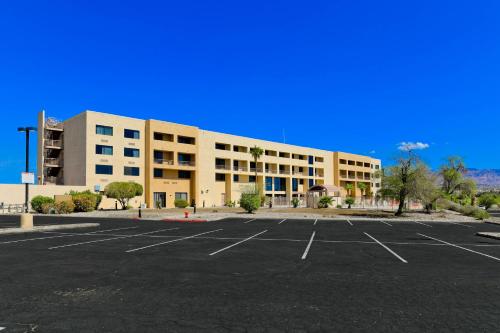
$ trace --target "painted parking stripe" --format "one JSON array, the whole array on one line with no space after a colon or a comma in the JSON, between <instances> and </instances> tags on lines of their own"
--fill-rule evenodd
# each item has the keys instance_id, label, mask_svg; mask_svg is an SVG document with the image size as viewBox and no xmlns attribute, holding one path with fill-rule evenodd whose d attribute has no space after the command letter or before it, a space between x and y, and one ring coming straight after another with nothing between
<instances>
[{"instance_id":1,"label":"painted parking stripe","mask_svg":"<svg viewBox=\"0 0 500 333\"><path fill-rule=\"evenodd\" d=\"M317 225L316 224L318 221L318 219L316 219L313 224L313 225Z\"/></svg>"},{"instance_id":2,"label":"painted parking stripe","mask_svg":"<svg viewBox=\"0 0 500 333\"><path fill-rule=\"evenodd\" d=\"M256 220L257 219L252 219L250 220L249 220L243 223L246 223L244 224L249 223Z\"/></svg>"},{"instance_id":3,"label":"painted parking stripe","mask_svg":"<svg viewBox=\"0 0 500 333\"><path fill-rule=\"evenodd\" d=\"M382 220L377 220L377 221L385 224L392 227L393 226L389 223Z\"/></svg>"},{"instance_id":4,"label":"painted parking stripe","mask_svg":"<svg viewBox=\"0 0 500 333\"><path fill-rule=\"evenodd\" d=\"M433 227L431 225L421 222L415 221L412 222L423 225L429 227Z\"/></svg>"},{"instance_id":5,"label":"painted parking stripe","mask_svg":"<svg viewBox=\"0 0 500 333\"><path fill-rule=\"evenodd\" d=\"M392 250L388 247L367 233L365 231L364 234L376 242L393 255L404 263L408 263L408 262Z\"/></svg>"},{"instance_id":6,"label":"painted parking stripe","mask_svg":"<svg viewBox=\"0 0 500 333\"><path fill-rule=\"evenodd\" d=\"M23 242L39 240L48 239L60 238L65 237L81 236L90 235L103 232L119 230L130 229L139 228L137 227L130 227L132 228L127 228L111 229L101 230L87 233L83 233L67 234L57 236L41 237L32 238L17 240L0 242L0 244L6 244Z\"/></svg>"},{"instance_id":7,"label":"painted parking stripe","mask_svg":"<svg viewBox=\"0 0 500 333\"><path fill-rule=\"evenodd\" d=\"M0 327L0 331L5 330L7 328L3 327Z\"/></svg>"},{"instance_id":8,"label":"painted parking stripe","mask_svg":"<svg viewBox=\"0 0 500 333\"><path fill-rule=\"evenodd\" d=\"M249 240L258 236L268 231L269 230L265 230L261 232L249 237L231 245L221 249L209 254L211 256L215 255L216 254L231 248Z\"/></svg>"},{"instance_id":9,"label":"painted parking stripe","mask_svg":"<svg viewBox=\"0 0 500 333\"><path fill-rule=\"evenodd\" d=\"M83 242L69 244L51 247L50 246L49 250L60 248L70 247L75 246L94 243L109 241L127 238L137 237L139 236L152 234L164 231L174 230L178 230L180 228L170 228L166 229L162 229L154 231L137 234L131 235L122 236L110 238L96 240Z\"/></svg>"},{"instance_id":10,"label":"painted parking stripe","mask_svg":"<svg viewBox=\"0 0 500 333\"><path fill-rule=\"evenodd\" d=\"M286 221L288 219L284 219L282 220L277 224L280 224Z\"/></svg>"},{"instance_id":11,"label":"painted parking stripe","mask_svg":"<svg viewBox=\"0 0 500 333\"><path fill-rule=\"evenodd\" d=\"M353 226L353 223L348 219L346 219L346 222L349 223L350 226Z\"/></svg>"},{"instance_id":12,"label":"painted parking stripe","mask_svg":"<svg viewBox=\"0 0 500 333\"><path fill-rule=\"evenodd\" d=\"M224 229L217 229L215 230L214 230L197 234L172 240L164 242L154 244L142 247L129 250L128 250L124 252L129 253L134 252L153 247L162 245L176 242L189 239L192 238L206 234L207 234L220 231Z\"/></svg>"},{"instance_id":13,"label":"painted parking stripe","mask_svg":"<svg viewBox=\"0 0 500 333\"><path fill-rule=\"evenodd\" d=\"M303 260L305 260L311 247L313 241L315 236L315 231L313 231L313 232L310 239L308 244L301 258Z\"/></svg>"},{"instance_id":14,"label":"painted parking stripe","mask_svg":"<svg viewBox=\"0 0 500 333\"><path fill-rule=\"evenodd\" d=\"M473 226L461 224L461 223L446 221L445 222L452 224L458 225L464 227L473 228Z\"/></svg>"},{"instance_id":15,"label":"painted parking stripe","mask_svg":"<svg viewBox=\"0 0 500 333\"><path fill-rule=\"evenodd\" d=\"M478 251L473 250L454 244L435 238L428 236L423 234L417 233L419 235L447 245L461 249L466 251L484 256L495 260L500 261L500 258L495 257Z\"/></svg>"}]
</instances>

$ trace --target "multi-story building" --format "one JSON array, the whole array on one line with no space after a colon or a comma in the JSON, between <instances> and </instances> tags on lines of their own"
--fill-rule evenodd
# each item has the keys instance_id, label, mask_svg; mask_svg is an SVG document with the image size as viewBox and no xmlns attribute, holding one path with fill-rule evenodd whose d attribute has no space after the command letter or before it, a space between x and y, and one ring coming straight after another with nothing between
<instances>
[{"instance_id":1,"label":"multi-story building","mask_svg":"<svg viewBox=\"0 0 500 333\"><path fill-rule=\"evenodd\" d=\"M46 117L42 111L39 116L39 137L38 180L40 184L86 186L102 192L106 185L114 181L134 181L144 186L144 196L137 201L146 203L149 208L159 204L163 207L173 207L175 199L185 199L189 202L195 201L198 206L220 206L239 199L242 191L256 185L277 204L289 204L292 197L304 197L311 187L336 188L341 195L366 196L374 194L381 184L376 175L381 166L380 160L365 156L309 148L202 130L196 127L155 120L143 120L90 111L86 111L63 122L58 122ZM262 148L265 153L255 162L249 150L256 146ZM361 194L358 183L366 183L366 189ZM353 189L346 191L347 184L353 184Z\"/></svg>"}]
</instances>

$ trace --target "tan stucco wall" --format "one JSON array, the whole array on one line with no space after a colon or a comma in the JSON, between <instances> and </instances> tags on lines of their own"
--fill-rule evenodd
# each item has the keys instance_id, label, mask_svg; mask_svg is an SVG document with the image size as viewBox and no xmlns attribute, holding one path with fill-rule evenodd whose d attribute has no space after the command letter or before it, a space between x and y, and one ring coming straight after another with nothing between
<instances>
[{"instance_id":1,"label":"tan stucco wall","mask_svg":"<svg viewBox=\"0 0 500 333\"><path fill-rule=\"evenodd\" d=\"M65 185L74 185L83 186L87 185L86 179L87 165L87 126L86 122L87 118L87 113L82 113L70 119L69 119L64 122L64 166L63 173Z\"/></svg>"},{"instance_id":2,"label":"tan stucco wall","mask_svg":"<svg viewBox=\"0 0 500 333\"><path fill-rule=\"evenodd\" d=\"M333 152L334 166L334 175L335 185L341 187L342 191L341 196L347 196L349 191L345 190L345 185L349 183L353 184L354 188L351 193L352 196L357 197L361 197L362 194L360 189L358 188L358 184L362 182L367 184L368 188L365 194L371 193L372 196L376 194L379 189L375 184L380 184L380 179L374 177L375 173L381 169L381 161L367 156L341 152ZM342 164L340 160L345 160L347 164ZM354 162L354 165L350 165L349 161ZM363 165L359 167L358 163L362 163ZM365 179L366 175L368 175L368 179ZM342 175L344 171L346 175Z\"/></svg>"}]
</instances>

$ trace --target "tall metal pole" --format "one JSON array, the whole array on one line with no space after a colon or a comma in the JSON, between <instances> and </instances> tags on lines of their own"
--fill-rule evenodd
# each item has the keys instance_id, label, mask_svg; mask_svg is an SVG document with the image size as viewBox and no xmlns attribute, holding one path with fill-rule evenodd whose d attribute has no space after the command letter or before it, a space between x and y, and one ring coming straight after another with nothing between
<instances>
[{"instance_id":1,"label":"tall metal pole","mask_svg":"<svg viewBox=\"0 0 500 333\"><path fill-rule=\"evenodd\" d=\"M26 168L25 172L28 173L29 171L29 134L30 132L28 128L26 131ZM29 185L27 182L25 185L25 211L27 214L29 210L28 206L29 196Z\"/></svg>"}]
</instances>

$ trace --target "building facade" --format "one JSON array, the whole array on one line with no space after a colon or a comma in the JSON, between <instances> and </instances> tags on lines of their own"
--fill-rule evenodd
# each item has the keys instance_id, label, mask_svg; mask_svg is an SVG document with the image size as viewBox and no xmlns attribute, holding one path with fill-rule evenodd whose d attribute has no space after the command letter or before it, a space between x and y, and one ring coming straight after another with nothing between
<instances>
[{"instance_id":1,"label":"building facade","mask_svg":"<svg viewBox=\"0 0 500 333\"><path fill-rule=\"evenodd\" d=\"M86 186L102 192L107 184L116 181L134 181L144 186L144 195L134 201L145 203L150 207L173 207L175 199L183 199L204 207L221 206L238 200L242 192L257 185L275 204L288 205L293 197L303 198L311 187L318 185L336 186L342 196L372 197L380 186L378 171L381 167L380 160L366 156L302 147L203 130L196 127L155 120L143 120L90 111L86 111L61 123L45 116L43 112L39 113L38 156L38 184ZM265 151L256 164L249 150L256 145Z\"/></svg>"}]
</instances>

